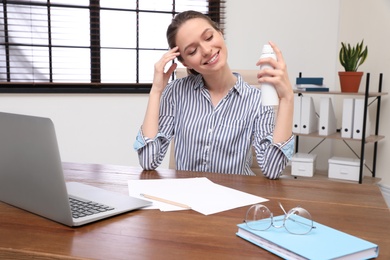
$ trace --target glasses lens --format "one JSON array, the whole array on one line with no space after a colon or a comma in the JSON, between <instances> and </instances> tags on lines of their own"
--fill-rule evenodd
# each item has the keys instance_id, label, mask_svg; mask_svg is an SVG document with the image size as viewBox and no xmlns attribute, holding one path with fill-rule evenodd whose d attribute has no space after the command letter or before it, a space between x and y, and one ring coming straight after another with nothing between
<instances>
[{"instance_id":1,"label":"glasses lens","mask_svg":"<svg viewBox=\"0 0 390 260\"><path fill-rule=\"evenodd\" d=\"M313 222L310 213L306 210L300 207L296 207L296 208L291 209L287 214L285 218L285 227L290 233L295 234L306 234L310 232L313 227Z\"/></svg>"},{"instance_id":2,"label":"glasses lens","mask_svg":"<svg viewBox=\"0 0 390 260\"><path fill-rule=\"evenodd\" d=\"M265 206L258 204L259 205L254 205L249 208L247 212L245 221L248 227L252 229L262 231L267 229L271 226L272 222L272 214L269 209Z\"/></svg>"}]
</instances>

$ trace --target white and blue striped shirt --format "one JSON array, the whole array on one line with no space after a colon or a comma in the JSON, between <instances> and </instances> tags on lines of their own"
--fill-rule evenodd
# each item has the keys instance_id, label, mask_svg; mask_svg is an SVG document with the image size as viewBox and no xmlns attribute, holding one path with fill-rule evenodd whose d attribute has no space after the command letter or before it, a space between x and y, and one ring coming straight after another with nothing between
<instances>
[{"instance_id":1,"label":"white and blue striped shirt","mask_svg":"<svg viewBox=\"0 0 390 260\"><path fill-rule=\"evenodd\" d=\"M238 79L235 85L216 107L212 105L210 94L205 86L201 75L195 76L191 75L184 78L175 80L168 84L161 98L159 121L159 132L154 139L144 137L140 129L133 147L138 152L140 164L144 169L149 170L157 168L161 163L167 151L170 141L174 137L176 170L181 170L224 173L254 175L250 167L252 162L251 145L255 148L257 161L264 175L272 180L278 178L292 156L294 147L294 138L293 134L285 143L272 144L272 135L274 127L275 113L272 107L261 105L261 91L243 81L242 77L235 73Z\"/></svg>"}]
</instances>

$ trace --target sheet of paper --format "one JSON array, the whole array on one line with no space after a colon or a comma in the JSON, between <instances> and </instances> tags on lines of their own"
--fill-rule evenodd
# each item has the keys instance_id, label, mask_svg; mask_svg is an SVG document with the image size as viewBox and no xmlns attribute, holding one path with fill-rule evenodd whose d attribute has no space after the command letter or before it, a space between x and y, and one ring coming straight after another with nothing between
<instances>
[{"instance_id":1,"label":"sheet of paper","mask_svg":"<svg viewBox=\"0 0 390 260\"><path fill-rule=\"evenodd\" d=\"M168 179L136 180L128 180L129 195L134 197L143 198L140 194L146 194L172 201L190 206L192 209L205 215L212 214L239 207L260 203L269 200L264 198L216 184L204 177L198 178ZM148 208L158 208L163 211L183 210L183 208L178 207L157 201L152 200L154 205Z\"/></svg>"}]
</instances>

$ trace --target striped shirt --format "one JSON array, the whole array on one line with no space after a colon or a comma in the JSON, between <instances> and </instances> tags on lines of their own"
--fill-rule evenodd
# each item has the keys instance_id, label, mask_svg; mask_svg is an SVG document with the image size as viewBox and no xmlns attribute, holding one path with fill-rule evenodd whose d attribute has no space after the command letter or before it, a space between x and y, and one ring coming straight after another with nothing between
<instances>
[{"instance_id":1,"label":"striped shirt","mask_svg":"<svg viewBox=\"0 0 390 260\"><path fill-rule=\"evenodd\" d=\"M285 143L272 143L272 135L275 124L275 113L273 107L261 105L261 92L258 88L248 85L239 74L234 73L238 80L235 85L223 99L214 107L211 101L210 93L205 86L201 75L194 76L192 75L172 81L165 89L161 98L159 121L159 132L154 139L143 136L142 130L139 131L134 144L134 148L138 153L141 167L147 170L155 169L160 165L167 151L171 138L175 139L174 144L176 169L181 170L224 173L254 175L250 167L252 162L252 156L251 145L255 148L257 161L264 175L272 180L278 178L293 154L294 140L293 134Z\"/></svg>"}]
</instances>

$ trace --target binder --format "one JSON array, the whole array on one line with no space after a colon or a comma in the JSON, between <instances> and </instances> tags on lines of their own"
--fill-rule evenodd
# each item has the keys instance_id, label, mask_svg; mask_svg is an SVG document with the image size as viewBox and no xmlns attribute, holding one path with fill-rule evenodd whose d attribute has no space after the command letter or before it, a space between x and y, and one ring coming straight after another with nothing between
<instances>
[{"instance_id":1,"label":"binder","mask_svg":"<svg viewBox=\"0 0 390 260\"><path fill-rule=\"evenodd\" d=\"M301 133L301 104L302 96L300 95L295 95L294 98L294 103L293 122L293 133L297 133L297 134Z\"/></svg>"},{"instance_id":2,"label":"binder","mask_svg":"<svg viewBox=\"0 0 390 260\"><path fill-rule=\"evenodd\" d=\"M364 99L355 99L354 115L352 116L354 117L353 122L353 131L352 138L355 139L362 139L363 128L363 124L364 110L365 109L364 104ZM367 112L367 116L366 123L365 128L366 126L366 133L365 137L369 136L370 134L370 120L368 110Z\"/></svg>"},{"instance_id":3,"label":"binder","mask_svg":"<svg viewBox=\"0 0 390 260\"><path fill-rule=\"evenodd\" d=\"M319 135L325 136L330 135L337 132L337 122L332 101L330 97L321 97L320 102L320 106L319 127Z\"/></svg>"},{"instance_id":4,"label":"binder","mask_svg":"<svg viewBox=\"0 0 390 260\"><path fill-rule=\"evenodd\" d=\"M318 120L315 109L313 99L312 97L304 96L302 96L301 105L301 134L309 134L318 130Z\"/></svg>"},{"instance_id":5,"label":"binder","mask_svg":"<svg viewBox=\"0 0 390 260\"><path fill-rule=\"evenodd\" d=\"M353 126L353 117L355 109L354 110L354 105L355 103L353 98L344 98L343 102L342 119L341 137L344 138L352 138Z\"/></svg>"}]
</instances>

